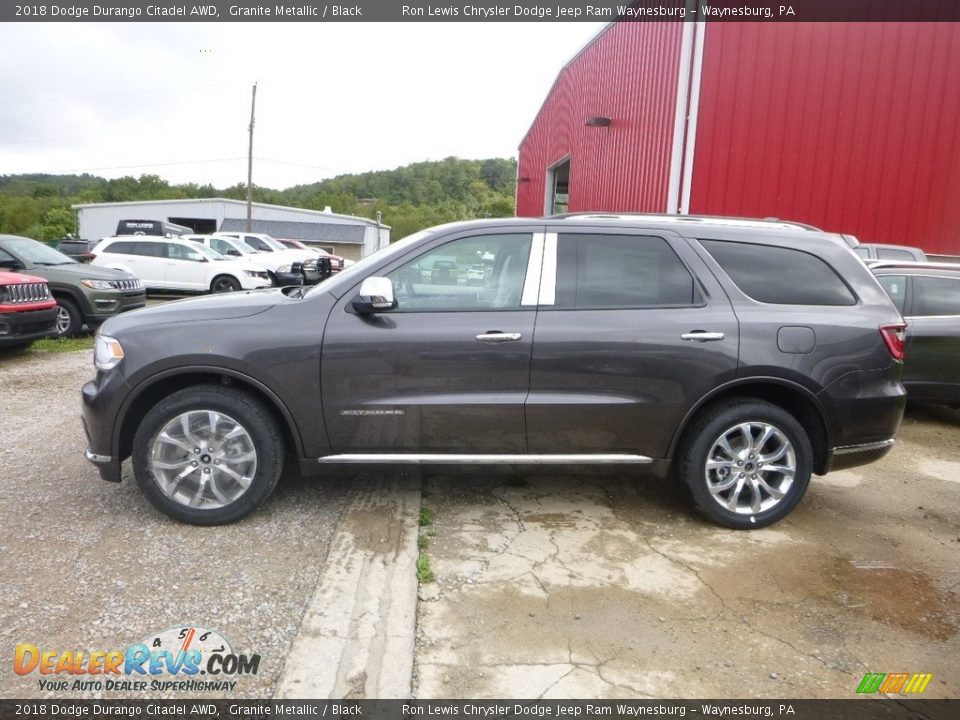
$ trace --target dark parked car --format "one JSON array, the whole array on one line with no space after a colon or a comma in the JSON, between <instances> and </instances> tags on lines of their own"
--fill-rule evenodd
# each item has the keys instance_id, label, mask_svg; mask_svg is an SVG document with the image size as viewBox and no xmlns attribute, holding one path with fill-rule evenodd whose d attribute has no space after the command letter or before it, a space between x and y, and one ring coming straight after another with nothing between
<instances>
[{"instance_id":1,"label":"dark parked car","mask_svg":"<svg viewBox=\"0 0 960 720\"><path fill-rule=\"evenodd\" d=\"M94 329L107 319L122 312L143 307L145 303L145 291L141 282L133 275L123 271L80 263L45 244L29 238L10 235L0 235L0 267L12 270L22 270L45 279L57 304L57 335L68 336L75 334L85 325Z\"/></svg>"},{"instance_id":2,"label":"dark parked car","mask_svg":"<svg viewBox=\"0 0 960 720\"><path fill-rule=\"evenodd\" d=\"M803 496L811 475L870 462L889 452L902 416L902 317L880 285L841 237L790 224L759 221L625 217L570 217L473 221L426 230L395 243L313 288L289 288L185 301L110 320L102 328L95 347L96 378L82 389L88 457L107 480L119 481L122 460L130 456L139 487L158 508L183 521L206 525L233 521L247 514L270 494L288 456L309 476L329 465L358 463L500 463L568 466L595 463L664 476L672 469L703 515L730 528L759 528L785 517ZM435 285L416 271L449 257L483 257L490 267L483 286Z\"/></svg>"},{"instance_id":3,"label":"dark parked car","mask_svg":"<svg viewBox=\"0 0 960 720\"><path fill-rule=\"evenodd\" d=\"M433 263L431 274L431 280L432 284L457 285L457 266L455 261L447 260L438 260Z\"/></svg>"},{"instance_id":4,"label":"dark parked car","mask_svg":"<svg viewBox=\"0 0 960 720\"><path fill-rule=\"evenodd\" d=\"M56 313L56 304L43 278L6 271L0 268L0 349L9 349L26 347L36 340L55 335Z\"/></svg>"},{"instance_id":5,"label":"dark parked car","mask_svg":"<svg viewBox=\"0 0 960 720\"><path fill-rule=\"evenodd\" d=\"M97 243L94 241L83 239L78 239L67 237L57 242L54 247L58 251L79 262L90 262L94 257L92 250Z\"/></svg>"},{"instance_id":6,"label":"dark parked car","mask_svg":"<svg viewBox=\"0 0 960 720\"><path fill-rule=\"evenodd\" d=\"M882 262L871 268L907 320L906 358L902 381L910 399L960 407L960 265L941 263L908 263Z\"/></svg>"}]
</instances>

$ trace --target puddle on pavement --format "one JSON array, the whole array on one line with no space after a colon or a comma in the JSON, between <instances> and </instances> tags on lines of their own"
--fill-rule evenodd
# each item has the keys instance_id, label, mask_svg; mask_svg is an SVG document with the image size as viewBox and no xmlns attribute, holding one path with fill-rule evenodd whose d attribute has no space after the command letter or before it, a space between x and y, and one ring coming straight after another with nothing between
<instances>
[{"instance_id":1,"label":"puddle on pavement","mask_svg":"<svg viewBox=\"0 0 960 720\"><path fill-rule=\"evenodd\" d=\"M871 619L937 640L946 640L957 633L957 597L948 591L943 591L936 587L928 576L919 572L905 570L879 563L853 562L843 559L836 559L830 577L836 593L846 607L862 613Z\"/></svg>"}]
</instances>

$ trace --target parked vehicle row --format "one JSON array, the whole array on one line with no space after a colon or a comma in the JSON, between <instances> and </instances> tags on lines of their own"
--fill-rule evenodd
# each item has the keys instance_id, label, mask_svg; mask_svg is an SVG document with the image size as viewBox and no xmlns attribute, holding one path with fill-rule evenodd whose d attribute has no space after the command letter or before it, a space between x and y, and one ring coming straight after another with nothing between
<instances>
[{"instance_id":1,"label":"parked vehicle row","mask_svg":"<svg viewBox=\"0 0 960 720\"><path fill-rule=\"evenodd\" d=\"M145 292L143 284L129 271L99 267L84 263L80 263L43 243L28 238L10 235L0 235L0 269L26 272L45 280L56 306L55 335L68 336L76 333L85 325L93 330L108 318L125 311L145 306Z\"/></svg>"},{"instance_id":2,"label":"parked vehicle row","mask_svg":"<svg viewBox=\"0 0 960 720\"><path fill-rule=\"evenodd\" d=\"M213 524L234 521L250 512L271 493L287 457L293 457L304 475L317 475L323 467L354 463L611 464L664 477L673 471L703 515L730 528L760 528L784 518L801 500L812 474L873 462L891 450L906 400L901 381L905 327L900 313L869 270L842 237L791 223L702 218L576 216L563 218L490 220L456 223L417 233L359 262L318 286L203 298L109 319L96 338L96 378L83 387L83 414L90 458L105 479L119 481L121 462L131 455L137 484L156 507L186 523ZM481 257L484 281L477 285L442 282L445 262Z\"/></svg>"}]
</instances>

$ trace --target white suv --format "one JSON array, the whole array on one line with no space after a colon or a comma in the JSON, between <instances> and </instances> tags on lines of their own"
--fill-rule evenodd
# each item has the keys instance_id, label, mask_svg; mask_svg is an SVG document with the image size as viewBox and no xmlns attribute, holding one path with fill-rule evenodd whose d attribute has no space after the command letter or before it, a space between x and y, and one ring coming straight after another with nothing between
<instances>
[{"instance_id":1,"label":"white suv","mask_svg":"<svg viewBox=\"0 0 960 720\"><path fill-rule=\"evenodd\" d=\"M139 278L147 289L204 292L223 292L271 287L273 283L264 268L244 260L231 260L203 246L185 240L146 236L117 236L103 239L93 250L93 265L125 270Z\"/></svg>"}]
</instances>

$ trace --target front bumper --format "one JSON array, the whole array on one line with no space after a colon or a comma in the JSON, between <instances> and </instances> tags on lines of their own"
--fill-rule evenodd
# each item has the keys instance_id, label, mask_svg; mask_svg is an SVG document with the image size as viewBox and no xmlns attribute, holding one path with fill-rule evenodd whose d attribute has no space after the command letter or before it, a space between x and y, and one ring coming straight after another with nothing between
<instances>
[{"instance_id":1,"label":"front bumper","mask_svg":"<svg viewBox=\"0 0 960 720\"><path fill-rule=\"evenodd\" d=\"M99 324L120 313L144 307L146 303L146 290L141 290L117 293L94 295L87 297L89 305L88 321Z\"/></svg>"},{"instance_id":2,"label":"front bumper","mask_svg":"<svg viewBox=\"0 0 960 720\"><path fill-rule=\"evenodd\" d=\"M304 277L301 273L287 272L279 272L269 271L270 276L273 280L275 285L279 287L290 286L298 286L304 284Z\"/></svg>"},{"instance_id":3,"label":"front bumper","mask_svg":"<svg viewBox=\"0 0 960 720\"><path fill-rule=\"evenodd\" d=\"M119 482L121 477L121 459L119 455L119 447L114 438L114 419L118 417L122 400L130 390L121 376L114 372L104 373L100 372L96 379L84 384L81 391L81 414L82 424L88 443L85 453L85 458L96 466L102 479L113 482Z\"/></svg>"},{"instance_id":4,"label":"front bumper","mask_svg":"<svg viewBox=\"0 0 960 720\"><path fill-rule=\"evenodd\" d=\"M57 308L55 307L39 310L28 310L6 313L0 313L0 347L7 345L15 345L51 336L56 334L56 328Z\"/></svg>"}]
</instances>

